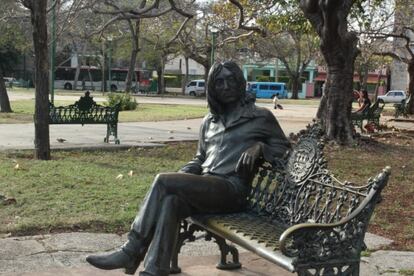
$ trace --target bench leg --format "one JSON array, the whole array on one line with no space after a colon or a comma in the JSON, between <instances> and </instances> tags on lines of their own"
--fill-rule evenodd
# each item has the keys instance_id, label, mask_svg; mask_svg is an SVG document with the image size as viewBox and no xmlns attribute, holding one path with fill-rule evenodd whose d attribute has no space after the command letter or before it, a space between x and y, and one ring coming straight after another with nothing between
<instances>
[{"instance_id":1,"label":"bench leg","mask_svg":"<svg viewBox=\"0 0 414 276\"><path fill-rule=\"evenodd\" d=\"M194 234L197 231L204 231L204 229L194 224L189 224L187 220L182 220L179 227L178 235L171 259L170 272L170 274L176 274L181 273L181 269L178 265L178 256L180 252L181 248L185 243L185 241L195 241L196 238Z\"/></svg>"},{"instance_id":2,"label":"bench leg","mask_svg":"<svg viewBox=\"0 0 414 276\"><path fill-rule=\"evenodd\" d=\"M113 123L115 124L107 124L107 131L105 139L104 137L104 142L109 143L109 138L112 134L114 136L115 140L115 144L120 144L120 140L117 137L117 123Z\"/></svg>"},{"instance_id":3,"label":"bench leg","mask_svg":"<svg viewBox=\"0 0 414 276\"><path fill-rule=\"evenodd\" d=\"M241 264L239 261L239 254L237 249L235 246L227 244L225 239L210 232L207 232L206 240L211 239L211 237L214 238L216 243L218 244L221 254L220 262L217 264L216 268L223 270L232 270L241 268ZM227 256L230 252L232 256L232 262L227 262Z\"/></svg>"}]
</instances>

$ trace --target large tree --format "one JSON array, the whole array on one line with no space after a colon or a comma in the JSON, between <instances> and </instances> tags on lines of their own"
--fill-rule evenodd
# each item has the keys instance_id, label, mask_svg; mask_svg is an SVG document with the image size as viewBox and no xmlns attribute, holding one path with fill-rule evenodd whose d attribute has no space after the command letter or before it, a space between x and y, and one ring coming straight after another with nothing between
<instances>
[{"instance_id":1,"label":"large tree","mask_svg":"<svg viewBox=\"0 0 414 276\"><path fill-rule=\"evenodd\" d=\"M48 97L49 91L49 70L48 47L47 18L47 0L22 0L22 4L28 9L30 10L33 36L33 41L35 56L35 112L34 116L35 136L34 142L35 146L35 159L50 160L50 149L49 126L48 120L49 106L49 101Z\"/></svg>"},{"instance_id":2,"label":"large tree","mask_svg":"<svg viewBox=\"0 0 414 276\"><path fill-rule=\"evenodd\" d=\"M316 35L312 30L310 25L305 18L297 5L285 6L278 7L279 12L271 11L271 15L264 14L259 18L258 22L262 25L266 32L266 37L256 35L253 41L254 45L253 49L263 58L267 59L272 58L276 58L283 64L290 79L292 95L292 99L297 99L300 87L304 73L311 61L314 61L318 54L318 48L319 42Z\"/></svg>"},{"instance_id":3,"label":"large tree","mask_svg":"<svg viewBox=\"0 0 414 276\"><path fill-rule=\"evenodd\" d=\"M348 18L355 0L327 0L323 1L315 0L300 0L300 6L306 17L310 22L320 38L320 49L326 63L328 73L325 88L317 114L323 125L327 138L345 144L349 143L353 139L353 135L350 117L352 106L352 98L354 66L355 59L359 53L357 46L358 36L353 32L348 31Z\"/></svg>"},{"instance_id":4,"label":"large tree","mask_svg":"<svg viewBox=\"0 0 414 276\"><path fill-rule=\"evenodd\" d=\"M189 2L193 1L177 1L173 0L163 1L158 0L152 1L141 0L131 3L127 3L111 0L105 0L104 3L108 9L96 9L96 13L104 14L110 16L110 19L102 26L101 30L102 32L109 26L118 21L126 21L128 25L132 43L129 68L126 80L127 82L126 86L128 91L131 87L132 77L134 73L139 47L140 27L142 18L156 18L171 12L175 12L184 17L182 24L185 25L188 20L193 17L193 14L186 11Z\"/></svg>"}]
</instances>

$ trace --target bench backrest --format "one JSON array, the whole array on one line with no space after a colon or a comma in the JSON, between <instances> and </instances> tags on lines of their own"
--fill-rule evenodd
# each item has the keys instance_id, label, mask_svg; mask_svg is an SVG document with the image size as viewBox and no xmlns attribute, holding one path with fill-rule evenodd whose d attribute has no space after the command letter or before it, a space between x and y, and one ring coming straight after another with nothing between
<instances>
[{"instance_id":1,"label":"bench backrest","mask_svg":"<svg viewBox=\"0 0 414 276\"><path fill-rule=\"evenodd\" d=\"M385 105L386 104L382 101L375 101L375 103L369 108L368 113L369 116L379 116L381 113Z\"/></svg>"},{"instance_id":2,"label":"bench backrest","mask_svg":"<svg viewBox=\"0 0 414 276\"><path fill-rule=\"evenodd\" d=\"M386 185L377 179L370 179L366 185L358 186L349 182L342 182L337 179L328 171L323 153L324 142L319 139L318 127L314 124L299 140L292 150L287 160L276 166L264 165L260 169L250 196L250 211L288 226L304 222L319 223L330 223L337 222L348 216L363 203L367 204L373 189L378 189L378 185Z\"/></svg>"},{"instance_id":3,"label":"bench backrest","mask_svg":"<svg viewBox=\"0 0 414 276\"><path fill-rule=\"evenodd\" d=\"M99 105L94 101L89 92L86 92L79 100L73 104L68 106L57 106L57 107L50 103L49 106L49 115L50 123L81 123L79 124L88 123L114 123L118 121L119 108L119 104L113 107L107 106L103 106Z\"/></svg>"}]
</instances>

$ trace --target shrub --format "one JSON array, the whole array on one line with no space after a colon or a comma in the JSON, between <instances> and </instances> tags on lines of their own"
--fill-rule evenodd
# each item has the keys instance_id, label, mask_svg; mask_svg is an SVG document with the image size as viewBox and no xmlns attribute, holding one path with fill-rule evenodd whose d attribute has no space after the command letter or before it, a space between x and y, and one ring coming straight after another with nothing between
<instances>
[{"instance_id":1,"label":"shrub","mask_svg":"<svg viewBox=\"0 0 414 276\"><path fill-rule=\"evenodd\" d=\"M135 98L131 97L132 96L128 93L109 93L108 96L108 105L110 106L114 106L120 102L120 111L134 110L137 108L138 104Z\"/></svg>"}]
</instances>

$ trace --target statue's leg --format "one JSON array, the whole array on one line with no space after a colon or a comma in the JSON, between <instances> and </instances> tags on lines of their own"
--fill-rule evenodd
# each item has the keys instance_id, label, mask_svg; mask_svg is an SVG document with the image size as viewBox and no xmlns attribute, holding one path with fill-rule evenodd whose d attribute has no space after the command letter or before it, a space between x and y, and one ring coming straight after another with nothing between
<instances>
[{"instance_id":1,"label":"statue's leg","mask_svg":"<svg viewBox=\"0 0 414 276\"><path fill-rule=\"evenodd\" d=\"M239 189L237 186L223 178L212 176L204 176L180 173L171 173L158 175L150 191L145 199L140 211L132 226L133 231L136 231L140 235L152 235L151 231L155 231L148 254L146 259L145 270L141 275L168 275L170 266L170 261L177 234L179 220L194 214L212 213L233 212L240 210L244 205L246 195L243 189Z\"/></svg>"},{"instance_id":2,"label":"statue's leg","mask_svg":"<svg viewBox=\"0 0 414 276\"><path fill-rule=\"evenodd\" d=\"M158 219L152 243L145 260L145 272L140 275L149 275L166 276L170 274L170 261L173 249L178 233L177 233L179 221L181 216L179 213L183 208L186 208L185 203L180 201L179 197L175 195L168 195L163 200Z\"/></svg>"}]
</instances>

